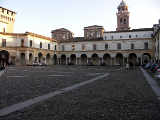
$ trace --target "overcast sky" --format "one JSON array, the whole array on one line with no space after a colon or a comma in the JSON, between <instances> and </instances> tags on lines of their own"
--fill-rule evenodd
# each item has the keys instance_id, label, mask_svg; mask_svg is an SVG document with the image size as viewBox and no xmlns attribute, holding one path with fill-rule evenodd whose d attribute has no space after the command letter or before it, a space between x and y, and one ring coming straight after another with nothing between
<instances>
[{"instance_id":1,"label":"overcast sky","mask_svg":"<svg viewBox=\"0 0 160 120\"><path fill-rule=\"evenodd\" d=\"M48 36L51 36L50 31L59 28L66 28L72 31L75 35L76 36L83 36L83 28L87 26L94 25L100 25L104 26L105 30L108 31L116 30L117 19L116 18L117 7L121 1L122 0L0 0L0 6L2 6L17 12L15 26L15 32L21 33L27 31L36 33ZM130 17L130 26L132 29L139 28L143 28L152 27L154 23L158 23L158 19L160 19L160 0L126 0L127 3L129 7Z\"/></svg>"}]
</instances>

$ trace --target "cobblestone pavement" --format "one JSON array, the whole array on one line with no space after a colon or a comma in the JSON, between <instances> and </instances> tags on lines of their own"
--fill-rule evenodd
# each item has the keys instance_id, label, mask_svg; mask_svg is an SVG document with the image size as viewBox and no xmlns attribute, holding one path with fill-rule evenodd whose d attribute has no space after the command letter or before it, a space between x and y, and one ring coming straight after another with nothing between
<instances>
[{"instance_id":1,"label":"cobblestone pavement","mask_svg":"<svg viewBox=\"0 0 160 120\"><path fill-rule=\"evenodd\" d=\"M31 106L20 111L15 112L11 114L0 118L0 120L160 120L160 103L157 99L151 88L146 81L142 73L139 69L130 71L120 71L116 68L104 67L96 66L98 67L76 66L56 66L54 67L24 67L10 68L0 79L0 108L3 108L13 104L33 98L62 88L67 87L80 82L88 80L97 76L102 75L106 73L110 73L110 76L81 87L70 92L58 95L45 101Z\"/></svg>"}]
</instances>

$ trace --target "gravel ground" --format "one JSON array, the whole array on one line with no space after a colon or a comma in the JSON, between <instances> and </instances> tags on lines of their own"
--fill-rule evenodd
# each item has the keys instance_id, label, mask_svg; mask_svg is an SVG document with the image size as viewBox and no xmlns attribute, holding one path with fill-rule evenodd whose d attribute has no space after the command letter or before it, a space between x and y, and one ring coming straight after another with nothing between
<instances>
[{"instance_id":1,"label":"gravel ground","mask_svg":"<svg viewBox=\"0 0 160 120\"><path fill-rule=\"evenodd\" d=\"M160 120L160 104L152 90L145 80L141 72L138 68L137 70L131 71L125 72L127 71L120 71L110 72L110 76L101 80L99 80L91 84L80 87L80 88L64 94L59 95L46 101L39 103L20 111L16 112L4 117L0 118L0 120ZM88 80L92 78L90 75L90 77L86 74L96 73L100 71L102 73L108 72L112 69L107 69L104 67L94 68L96 67L89 67L89 69L85 67L80 67L82 68L77 67L63 68L62 67L55 69L62 71L74 71L74 75L69 79L72 79L67 81L75 81L75 78L79 77L81 72L85 74L79 82L84 80ZM60 84L62 84L67 80L63 80ZM27 84L24 81L20 84ZM67 87L68 83L64 83ZM50 67L46 69L51 69ZM15 82L11 83L14 84ZM20 96L15 92L17 95ZM2 84L2 81L0 80Z\"/></svg>"},{"instance_id":2,"label":"gravel ground","mask_svg":"<svg viewBox=\"0 0 160 120\"><path fill-rule=\"evenodd\" d=\"M7 73L0 78L0 108L3 108L10 105L23 101L42 95L58 90L83 81L93 78L98 75L102 75L102 74L106 73L107 69L103 67L91 67L87 68L86 66L82 67L77 67L79 66L74 67L70 66L57 66L53 68L51 67L14 67L8 68ZM98 74L96 69L100 69L99 70Z\"/></svg>"}]
</instances>

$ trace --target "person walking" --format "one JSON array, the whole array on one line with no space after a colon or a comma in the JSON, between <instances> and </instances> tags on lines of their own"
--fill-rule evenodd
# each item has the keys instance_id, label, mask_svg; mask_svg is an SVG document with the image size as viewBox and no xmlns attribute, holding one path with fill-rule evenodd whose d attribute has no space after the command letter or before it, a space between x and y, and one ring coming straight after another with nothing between
<instances>
[{"instance_id":1,"label":"person walking","mask_svg":"<svg viewBox=\"0 0 160 120\"><path fill-rule=\"evenodd\" d=\"M128 72L129 68L129 63L126 63L126 69Z\"/></svg>"}]
</instances>

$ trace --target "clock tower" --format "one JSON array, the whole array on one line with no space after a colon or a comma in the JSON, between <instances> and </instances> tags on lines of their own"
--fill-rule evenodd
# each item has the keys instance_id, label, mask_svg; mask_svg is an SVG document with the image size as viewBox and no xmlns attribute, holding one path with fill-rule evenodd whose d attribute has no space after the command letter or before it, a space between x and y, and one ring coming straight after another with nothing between
<instances>
[{"instance_id":1,"label":"clock tower","mask_svg":"<svg viewBox=\"0 0 160 120\"><path fill-rule=\"evenodd\" d=\"M115 30L120 31L125 31L130 29L129 24L129 14L130 14L128 10L128 7L125 1L123 0L122 0L120 4L117 9L118 9L117 16L117 29Z\"/></svg>"}]
</instances>

